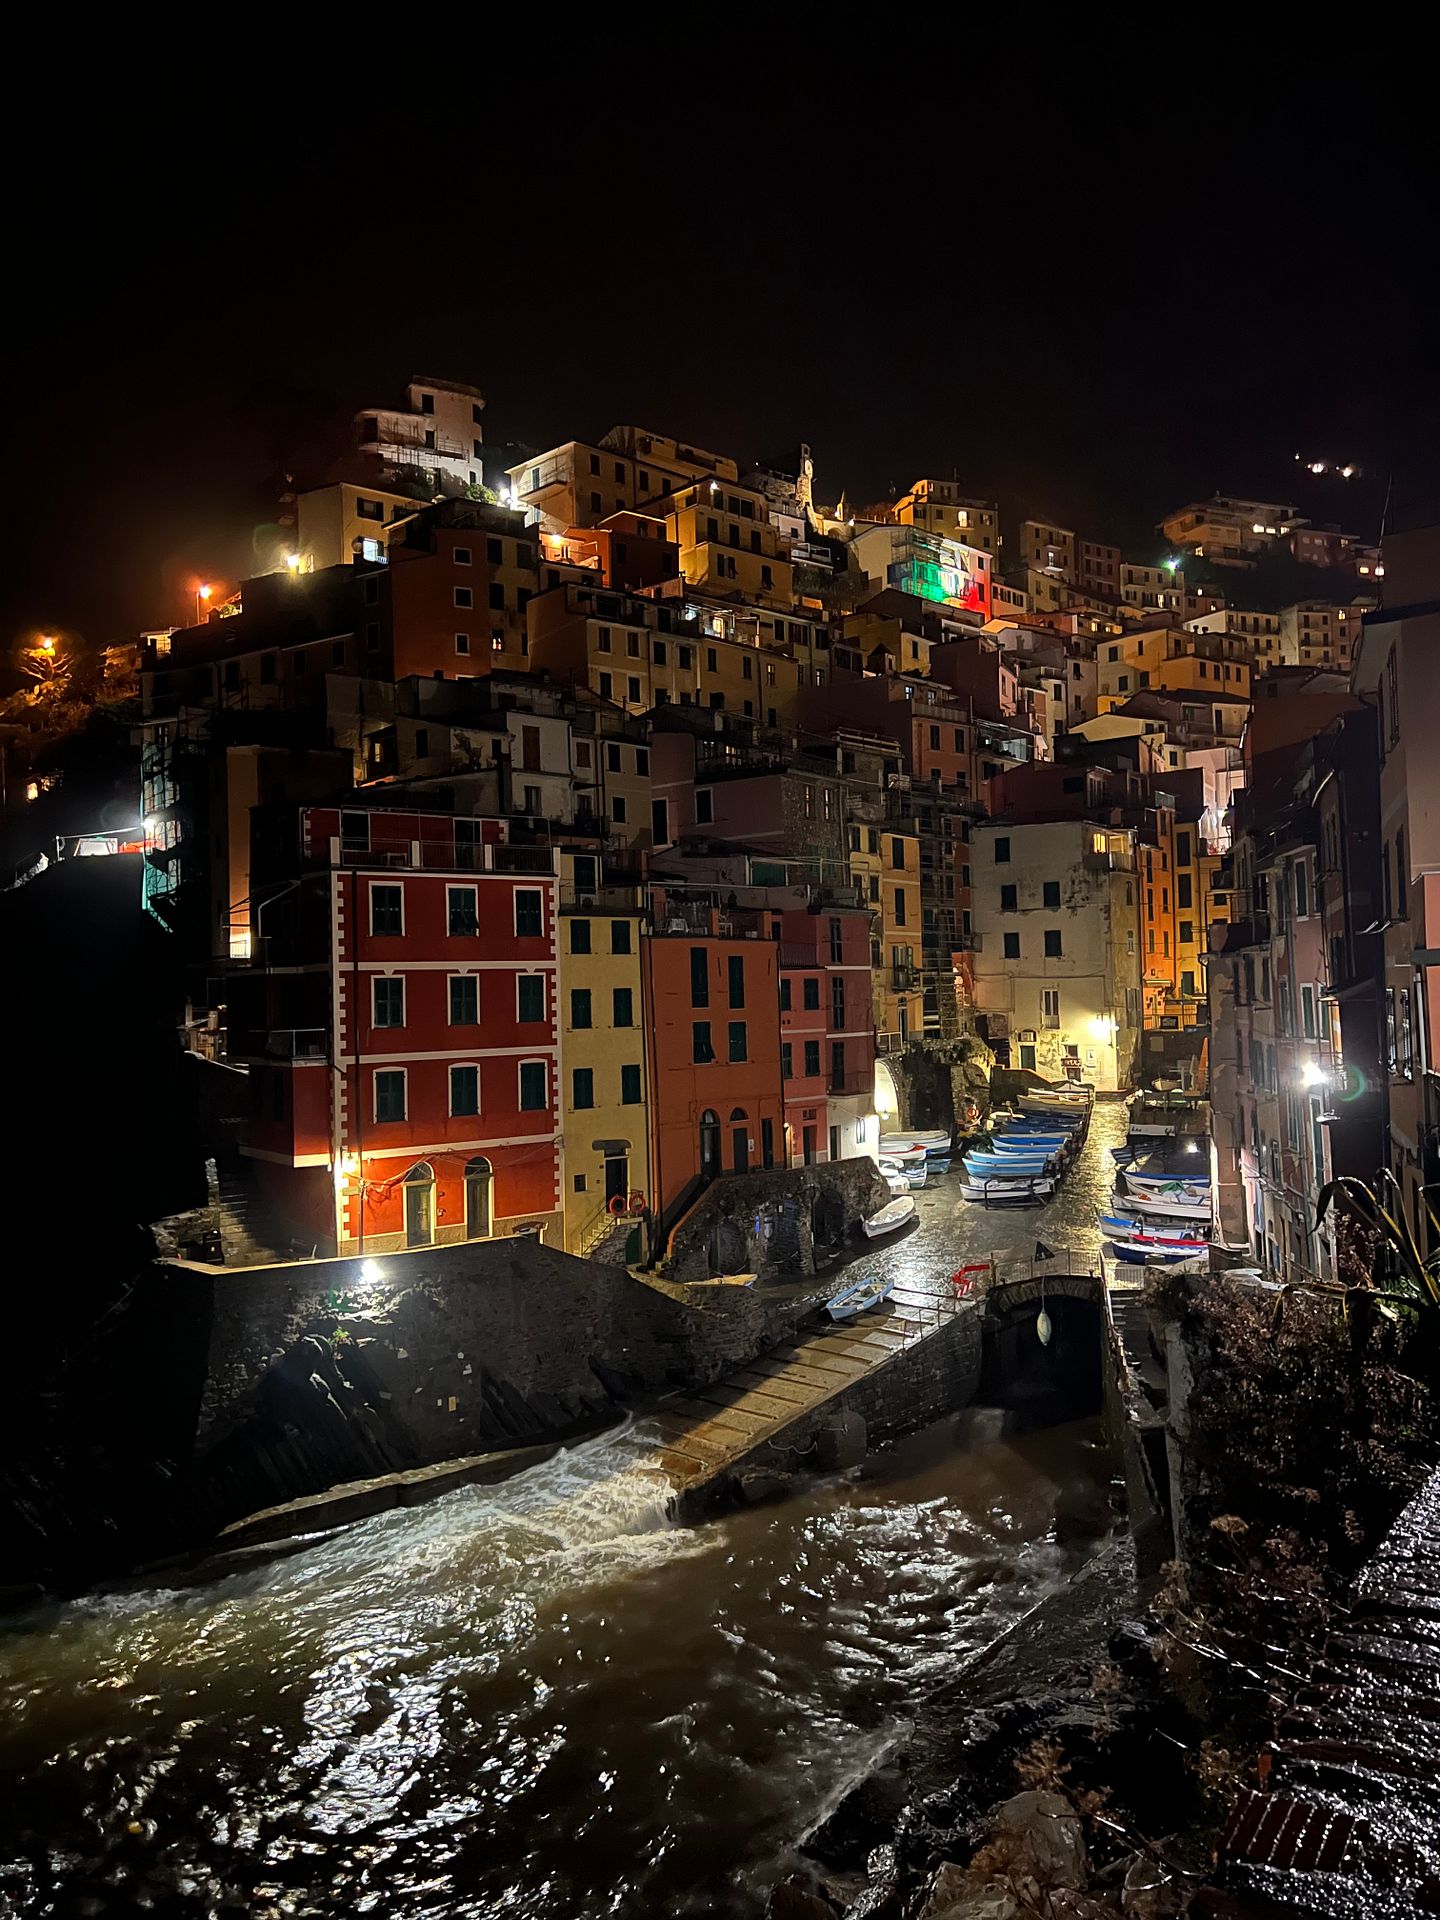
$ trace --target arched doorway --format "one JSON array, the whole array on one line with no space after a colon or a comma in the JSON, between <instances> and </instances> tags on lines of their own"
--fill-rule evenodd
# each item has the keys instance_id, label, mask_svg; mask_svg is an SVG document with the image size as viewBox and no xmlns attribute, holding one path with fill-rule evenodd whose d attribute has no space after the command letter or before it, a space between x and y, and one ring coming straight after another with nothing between
<instances>
[{"instance_id":1,"label":"arched doorway","mask_svg":"<svg viewBox=\"0 0 1440 1920\"><path fill-rule=\"evenodd\" d=\"M721 1171L721 1144L719 1116L713 1109L706 1109L701 1114L699 1124L699 1146L700 1176L705 1179L714 1179Z\"/></svg>"},{"instance_id":2,"label":"arched doorway","mask_svg":"<svg viewBox=\"0 0 1440 1920\"><path fill-rule=\"evenodd\" d=\"M877 1058L875 1065L875 1104L882 1134L896 1129L899 1125L899 1104L893 1075L887 1062Z\"/></svg>"},{"instance_id":3,"label":"arched doorway","mask_svg":"<svg viewBox=\"0 0 1440 1920\"><path fill-rule=\"evenodd\" d=\"M427 1161L413 1165L404 1177L404 1203L405 1243L407 1247L429 1246L434 1240L435 1204L435 1186L433 1169Z\"/></svg>"},{"instance_id":4,"label":"arched doorway","mask_svg":"<svg viewBox=\"0 0 1440 1920\"><path fill-rule=\"evenodd\" d=\"M467 1239L489 1238L492 1232L493 1212L493 1175L490 1163L484 1157L476 1157L467 1162L465 1170L465 1229Z\"/></svg>"},{"instance_id":5,"label":"arched doorway","mask_svg":"<svg viewBox=\"0 0 1440 1920\"><path fill-rule=\"evenodd\" d=\"M730 1117L732 1137L732 1166L736 1173L748 1172L749 1143L748 1122L745 1110L738 1107L732 1110Z\"/></svg>"}]
</instances>

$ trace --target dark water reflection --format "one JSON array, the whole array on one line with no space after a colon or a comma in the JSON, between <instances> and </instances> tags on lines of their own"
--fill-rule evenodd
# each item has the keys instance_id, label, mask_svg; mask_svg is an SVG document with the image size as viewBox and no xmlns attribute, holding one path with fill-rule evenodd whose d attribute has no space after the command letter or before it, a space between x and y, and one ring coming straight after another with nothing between
<instances>
[{"instance_id":1,"label":"dark water reflection","mask_svg":"<svg viewBox=\"0 0 1440 1920\"><path fill-rule=\"evenodd\" d=\"M919 1687L943 1676L1082 1562L1108 1527L1108 1464L1089 1423L1007 1438L995 1414L971 1413L935 1427L853 1477L809 1484L792 1499L686 1532L665 1523L665 1486L637 1430L600 1440L499 1489L464 1489L426 1508L388 1513L293 1558L195 1591L112 1594L0 1639L0 1910L39 1915L365 1914L410 1916L752 1913L791 1848L894 1735ZM1045 1214L981 1215L938 1184L923 1196L920 1228L880 1257L944 1286L958 1254L1030 1250L1036 1233L1093 1234L1098 1177L1083 1166ZM1086 1160L1096 1165L1110 1116L1102 1115Z\"/></svg>"}]
</instances>

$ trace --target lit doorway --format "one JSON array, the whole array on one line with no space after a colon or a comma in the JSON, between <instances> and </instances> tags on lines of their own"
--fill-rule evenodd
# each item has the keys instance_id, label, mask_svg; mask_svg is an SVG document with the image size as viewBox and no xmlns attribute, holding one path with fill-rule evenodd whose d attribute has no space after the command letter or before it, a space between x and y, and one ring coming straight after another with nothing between
<instances>
[{"instance_id":1,"label":"lit doorway","mask_svg":"<svg viewBox=\"0 0 1440 1920\"><path fill-rule=\"evenodd\" d=\"M481 1156L468 1161L465 1171L465 1215L466 1237L470 1239L489 1238L492 1233L493 1211L493 1180L491 1164Z\"/></svg>"},{"instance_id":2,"label":"lit doorway","mask_svg":"<svg viewBox=\"0 0 1440 1920\"><path fill-rule=\"evenodd\" d=\"M706 1109L701 1115L699 1125L699 1153L701 1177L708 1180L717 1177L721 1171L721 1144L719 1116L714 1110Z\"/></svg>"},{"instance_id":3,"label":"lit doorway","mask_svg":"<svg viewBox=\"0 0 1440 1920\"><path fill-rule=\"evenodd\" d=\"M419 1162L405 1176L404 1195L405 1242L407 1247L429 1246L434 1240L434 1174L429 1163Z\"/></svg>"}]
</instances>

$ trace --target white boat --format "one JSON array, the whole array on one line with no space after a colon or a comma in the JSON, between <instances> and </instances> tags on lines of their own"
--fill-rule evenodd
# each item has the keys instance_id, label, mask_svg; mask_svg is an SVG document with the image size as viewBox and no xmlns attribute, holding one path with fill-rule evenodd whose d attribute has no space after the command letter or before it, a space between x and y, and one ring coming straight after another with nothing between
<instances>
[{"instance_id":1,"label":"white boat","mask_svg":"<svg viewBox=\"0 0 1440 1920\"><path fill-rule=\"evenodd\" d=\"M916 1143L908 1137L887 1136L881 1139L878 1156L906 1167L923 1164L927 1157L927 1151L922 1143Z\"/></svg>"},{"instance_id":2,"label":"white boat","mask_svg":"<svg viewBox=\"0 0 1440 1920\"><path fill-rule=\"evenodd\" d=\"M1052 1176L1028 1177L1017 1179L968 1179L959 1189L965 1200L991 1206L1036 1204L1053 1196L1056 1184Z\"/></svg>"},{"instance_id":3,"label":"white boat","mask_svg":"<svg viewBox=\"0 0 1440 1920\"><path fill-rule=\"evenodd\" d=\"M866 1236L872 1239L882 1237L903 1227L916 1217L916 1204L912 1196L907 1195L893 1199L874 1214L862 1221L862 1228Z\"/></svg>"},{"instance_id":4,"label":"white boat","mask_svg":"<svg viewBox=\"0 0 1440 1920\"><path fill-rule=\"evenodd\" d=\"M1151 1219L1203 1222L1207 1224L1211 1221L1212 1211L1208 1195L1193 1201L1155 1198L1133 1193L1123 1196L1123 1205L1126 1211L1133 1212Z\"/></svg>"},{"instance_id":5,"label":"white boat","mask_svg":"<svg viewBox=\"0 0 1440 1920\"><path fill-rule=\"evenodd\" d=\"M888 1134L881 1137L879 1145L882 1154L919 1148L932 1155L948 1154L951 1150L952 1138L950 1132L937 1129Z\"/></svg>"},{"instance_id":6,"label":"white boat","mask_svg":"<svg viewBox=\"0 0 1440 1920\"><path fill-rule=\"evenodd\" d=\"M1182 1175L1173 1172L1157 1173L1138 1172L1133 1166L1125 1168L1120 1176L1126 1183L1128 1190L1149 1194L1170 1193L1196 1198L1209 1196L1210 1184L1208 1174Z\"/></svg>"},{"instance_id":7,"label":"white boat","mask_svg":"<svg viewBox=\"0 0 1440 1920\"><path fill-rule=\"evenodd\" d=\"M910 1184L906 1175L899 1170L889 1171L882 1165L880 1170L892 1197L902 1197L910 1192Z\"/></svg>"},{"instance_id":8,"label":"white boat","mask_svg":"<svg viewBox=\"0 0 1440 1920\"><path fill-rule=\"evenodd\" d=\"M833 1321L842 1321L879 1304L890 1295L893 1285L893 1279L875 1273L851 1284L825 1303L825 1311Z\"/></svg>"}]
</instances>

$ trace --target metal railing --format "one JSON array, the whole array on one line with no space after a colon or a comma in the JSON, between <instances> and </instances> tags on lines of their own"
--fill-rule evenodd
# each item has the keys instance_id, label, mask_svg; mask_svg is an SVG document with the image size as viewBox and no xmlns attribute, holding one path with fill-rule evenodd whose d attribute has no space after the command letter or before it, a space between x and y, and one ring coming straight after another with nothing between
<instances>
[{"instance_id":1,"label":"metal railing","mask_svg":"<svg viewBox=\"0 0 1440 1920\"><path fill-rule=\"evenodd\" d=\"M328 1054L328 1034L325 1028L273 1030L265 1034L263 1049L265 1056L271 1058L295 1060L325 1059Z\"/></svg>"}]
</instances>

